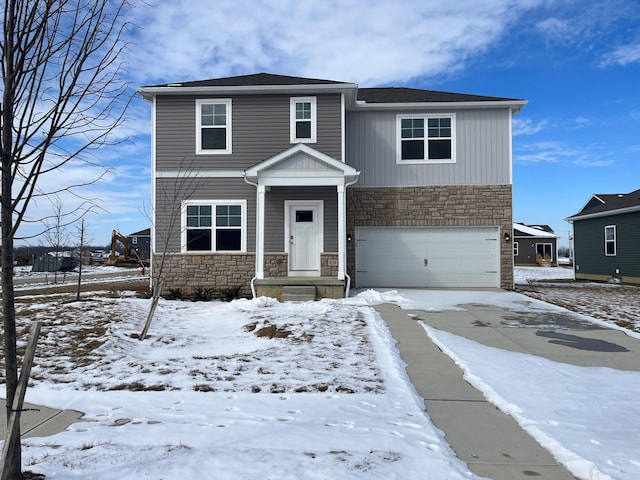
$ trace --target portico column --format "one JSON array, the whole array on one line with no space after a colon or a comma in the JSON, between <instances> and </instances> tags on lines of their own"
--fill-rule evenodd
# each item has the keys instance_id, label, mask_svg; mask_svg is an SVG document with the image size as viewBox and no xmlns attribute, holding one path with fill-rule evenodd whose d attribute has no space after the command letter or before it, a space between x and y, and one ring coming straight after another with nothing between
<instances>
[{"instance_id":1,"label":"portico column","mask_svg":"<svg viewBox=\"0 0 640 480\"><path fill-rule=\"evenodd\" d=\"M264 279L264 243L265 201L265 186L260 184L257 187L256 210L256 274L255 272L256 279Z\"/></svg>"},{"instance_id":2,"label":"portico column","mask_svg":"<svg viewBox=\"0 0 640 480\"><path fill-rule=\"evenodd\" d=\"M346 213L345 190L345 185L337 185L338 223L338 280L344 280L345 276L346 254Z\"/></svg>"}]
</instances>

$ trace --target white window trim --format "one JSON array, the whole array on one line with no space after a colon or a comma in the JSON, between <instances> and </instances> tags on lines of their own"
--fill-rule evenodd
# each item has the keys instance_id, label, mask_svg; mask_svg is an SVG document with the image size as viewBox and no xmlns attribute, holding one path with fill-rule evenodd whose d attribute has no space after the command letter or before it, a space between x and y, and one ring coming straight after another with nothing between
<instances>
[{"instance_id":1,"label":"white window trim","mask_svg":"<svg viewBox=\"0 0 640 480\"><path fill-rule=\"evenodd\" d=\"M209 155L232 154L232 101L229 97L224 99L196 99L196 154L203 155ZM202 146L201 131L202 127L201 122L201 105L205 104L225 104L227 108L226 141L226 149L203 149Z\"/></svg>"},{"instance_id":2,"label":"white window trim","mask_svg":"<svg viewBox=\"0 0 640 480\"><path fill-rule=\"evenodd\" d=\"M317 97L290 97L290 143L317 143L317 124L316 120L317 116ZM311 102L311 138L296 138L296 102Z\"/></svg>"},{"instance_id":3,"label":"white window trim","mask_svg":"<svg viewBox=\"0 0 640 480\"><path fill-rule=\"evenodd\" d=\"M519 254L519 245L518 241L514 241L516 242L513 242L513 247L514 247L513 251L514 256L518 256Z\"/></svg>"},{"instance_id":4,"label":"white window trim","mask_svg":"<svg viewBox=\"0 0 640 480\"><path fill-rule=\"evenodd\" d=\"M396 163L405 165L410 164L437 164L456 163L456 113L416 113L414 114L400 114L396 116ZM411 160L402 160L402 147L401 124L402 119L413 119L416 118L423 118L425 122L425 157L428 157L428 147L427 126L429 118L451 118L451 159L438 159L430 160L427 158L421 160L417 159Z\"/></svg>"},{"instance_id":5,"label":"white window trim","mask_svg":"<svg viewBox=\"0 0 640 480\"><path fill-rule=\"evenodd\" d=\"M608 225L604 227L604 252L605 256L616 256L617 254L617 232L616 225ZM614 253L611 254L607 253L607 243L612 242L614 246ZM607 240L607 229L609 229L610 228L614 229L613 230L613 240Z\"/></svg>"},{"instance_id":6,"label":"white window trim","mask_svg":"<svg viewBox=\"0 0 640 480\"><path fill-rule=\"evenodd\" d=\"M216 200L186 200L181 203L181 253L197 254L212 253L246 253L247 235L247 199L218 199ZM215 210L217 205L240 205L242 214L241 223L241 246L240 250L224 251L215 249L215 231L216 227L215 223L216 219ZM187 207L193 205L204 205L212 207L212 250L206 251L202 250L194 251L187 250Z\"/></svg>"},{"instance_id":7,"label":"white window trim","mask_svg":"<svg viewBox=\"0 0 640 480\"><path fill-rule=\"evenodd\" d=\"M554 258L553 243L549 242L538 242L535 244L536 254L538 254L538 245L542 245L543 247L543 255L545 250L544 246L548 246L550 247L549 249L551 253L551 261L555 261Z\"/></svg>"}]
</instances>

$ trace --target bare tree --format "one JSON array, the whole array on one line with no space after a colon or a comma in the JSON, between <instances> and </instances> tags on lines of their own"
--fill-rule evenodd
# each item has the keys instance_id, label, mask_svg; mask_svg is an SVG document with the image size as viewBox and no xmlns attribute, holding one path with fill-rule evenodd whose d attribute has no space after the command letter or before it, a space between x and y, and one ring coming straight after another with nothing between
<instances>
[{"instance_id":1,"label":"bare tree","mask_svg":"<svg viewBox=\"0 0 640 480\"><path fill-rule=\"evenodd\" d=\"M151 270L152 300L145 324L139 338L141 341L146 339L158 303L163 289L164 277L164 269L172 238L180 237L181 231L182 202L192 198L202 182L199 178L199 170L192 168L192 164L183 161L175 179L165 179L164 182L156 180L156 184L154 189L155 201L151 212L145 212L153 226L152 250L151 255ZM156 208L159 201L162 206L159 210ZM163 221L159 222L159 212L162 216Z\"/></svg>"},{"instance_id":2,"label":"bare tree","mask_svg":"<svg viewBox=\"0 0 640 480\"><path fill-rule=\"evenodd\" d=\"M11 413L17 386L16 317L14 301L13 264L14 241L19 227L25 219L30 202L38 197L72 190L97 179L65 184L65 177L59 173L64 167L90 163L89 152L110 143L115 129L122 123L125 108L130 100L129 85L120 79L123 69L121 54L126 46L124 36L127 26L124 17L129 7L127 0L5 0L0 3L3 15L0 49L2 74L2 91L0 149L1 161L0 224L2 245L1 262L2 307L4 330L7 414ZM10 438L16 446L7 454L2 471L2 480L22 479L20 435L19 430ZM56 187L44 192L37 187L50 174L58 175Z\"/></svg>"},{"instance_id":3,"label":"bare tree","mask_svg":"<svg viewBox=\"0 0 640 480\"><path fill-rule=\"evenodd\" d=\"M85 221L83 217L80 224L77 228L77 238L79 247L78 262L78 277L77 284L76 301L80 301L81 290L82 276L83 260L82 256L84 247L88 241L86 235L86 230Z\"/></svg>"}]
</instances>

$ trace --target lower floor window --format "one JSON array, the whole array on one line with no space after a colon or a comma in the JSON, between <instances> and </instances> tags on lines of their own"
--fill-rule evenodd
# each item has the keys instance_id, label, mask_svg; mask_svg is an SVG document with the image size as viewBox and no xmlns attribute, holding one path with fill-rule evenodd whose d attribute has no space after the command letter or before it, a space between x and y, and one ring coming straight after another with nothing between
<instances>
[{"instance_id":1,"label":"lower floor window","mask_svg":"<svg viewBox=\"0 0 640 480\"><path fill-rule=\"evenodd\" d=\"M246 201L240 200L238 201L190 201L185 203L183 207L183 251L234 252L246 251L246 226L245 217Z\"/></svg>"}]
</instances>

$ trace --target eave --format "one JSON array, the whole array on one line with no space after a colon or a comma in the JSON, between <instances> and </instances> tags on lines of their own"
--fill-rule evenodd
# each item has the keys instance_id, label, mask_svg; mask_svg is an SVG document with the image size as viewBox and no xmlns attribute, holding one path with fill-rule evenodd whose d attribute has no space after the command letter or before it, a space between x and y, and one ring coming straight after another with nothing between
<instances>
[{"instance_id":1,"label":"eave","mask_svg":"<svg viewBox=\"0 0 640 480\"><path fill-rule=\"evenodd\" d=\"M142 96L145 100L150 101L157 95L179 95L204 96L208 95L217 97L222 96L226 96L260 94L292 94L309 95L323 93L344 93L348 104L354 104L357 90L357 84L342 84L311 84L289 85L272 85L218 86L214 87L210 86L184 87L179 84L164 86L139 87L135 91Z\"/></svg>"},{"instance_id":2,"label":"eave","mask_svg":"<svg viewBox=\"0 0 640 480\"><path fill-rule=\"evenodd\" d=\"M508 108L512 109L513 114L517 114L529 102L525 100L509 100L507 101L480 101L458 102L415 102L393 103L369 103L358 101L352 109L357 110L425 110L431 111L436 110L442 111L456 109L473 109L477 108L488 109L501 109Z\"/></svg>"},{"instance_id":3,"label":"eave","mask_svg":"<svg viewBox=\"0 0 640 480\"><path fill-rule=\"evenodd\" d=\"M618 209L581 215L576 215L565 218L565 221L572 223L576 220L583 220L595 218L611 216L625 214L629 213L640 212L640 205Z\"/></svg>"}]
</instances>

